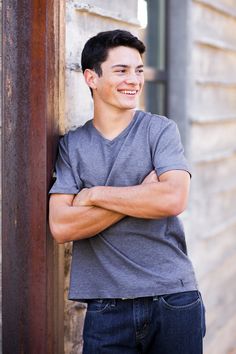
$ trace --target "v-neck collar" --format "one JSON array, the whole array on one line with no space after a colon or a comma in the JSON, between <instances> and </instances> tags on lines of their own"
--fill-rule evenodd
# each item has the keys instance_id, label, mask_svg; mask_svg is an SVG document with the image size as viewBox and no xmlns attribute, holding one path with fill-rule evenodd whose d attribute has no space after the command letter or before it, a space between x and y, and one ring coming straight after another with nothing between
<instances>
[{"instance_id":1,"label":"v-neck collar","mask_svg":"<svg viewBox=\"0 0 236 354\"><path fill-rule=\"evenodd\" d=\"M93 119L89 122L91 122L91 127L98 137L99 136L105 143L110 144L112 144L117 141L121 138L125 136L128 132L136 120L137 117L139 113L139 110L136 110L132 119L130 122L127 126L127 127L122 130L117 136L112 139L105 138L98 130L94 125L93 123Z\"/></svg>"}]
</instances>

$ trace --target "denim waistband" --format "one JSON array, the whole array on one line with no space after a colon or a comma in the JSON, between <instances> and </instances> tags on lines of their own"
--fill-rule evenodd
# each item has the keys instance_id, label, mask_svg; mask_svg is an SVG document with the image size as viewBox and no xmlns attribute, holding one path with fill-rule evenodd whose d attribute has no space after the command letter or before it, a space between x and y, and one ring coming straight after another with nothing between
<instances>
[{"instance_id":1,"label":"denim waistband","mask_svg":"<svg viewBox=\"0 0 236 354\"><path fill-rule=\"evenodd\" d=\"M141 300L145 300L156 301L162 297L168 295L177 294L175 293L165 293L165 294L149 296L140 297L130 298L104 298L86 299L85 301L85 299L81 302L85 302L94 301L92 300L99 302L109 301L113 302L122 301L130 301L137 300L135 301ZM199 293L200 298L201 297L201 293L197 290L191 290L186 292L195 292ZM186 293L184 292L178 292L181 293Z\"/></svg>"}]
</instances>

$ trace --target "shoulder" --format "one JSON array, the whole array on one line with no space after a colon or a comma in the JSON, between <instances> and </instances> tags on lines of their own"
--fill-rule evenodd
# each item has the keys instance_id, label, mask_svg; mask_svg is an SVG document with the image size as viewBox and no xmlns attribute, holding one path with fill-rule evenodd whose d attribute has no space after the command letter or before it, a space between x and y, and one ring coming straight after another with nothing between
<instances>
[{"instance_id":1,"label":"shoulder","mask_svg":"<svg viewBox=\"0 0 236 354\"><path fill-rule=\"evenodd\" d=\"M74 129L72 129L68 131L62 136L61 135L60 142L61 142L67 145L67 146L71 144L73 145L77 142L81 142L88 134L89 130L90 130L91 120L90 120L85 123L85 124Z\"/></svg>"},{"instance_id":2,"label":"shoulder","mask_svg":"<svg viewBox=\"0 0 236 354\"><path fill-rule=\"evenodd\" d=\"M149 126L150 129L157 131L161 131L167 128L176 127L176 123L172 120L164 116L155 114L148 112L143 111L139 111L140 113L140 119Z\"/></svg>"},{"instance_id":3,"label":"shoulder","mask_svg":"<svg viewBox=\"0 0 236 354\"><path fill-rule=\"evenodd\" d=\"M92 121L93 120L88 120L83 125L73 128L75 129L71 129L63 136L67 136L68 139L72 139L87 133L90 129L90 128Z\"/></svg>"},{"instance_id":4,"label":"shoulder","mask_svg":"<svg viewBox=\"0 0 236 354\"><path fill-rule=\"evenodd\" d=\"M159 115L150 113L150 124L153 129L158 129L162 130L167 129L172 127L176 127L176 123L172 120L164 116Z\"/></svg>"},{"instance_id":5,"label":"shoulder","mask_svg":"<svg viewBox=\"0 0 236 354\"><path fill-rule=\"evenodd\" d=\"M148 128L148 132L151 144L152 143L157 142L161 136L173 136L178 135L178 128L176 123L172 120L164 116L159 115L150 113L151 112L142 112L142 116L141 117L142 121L146 123Z\"/></svg>"}]
</instances>

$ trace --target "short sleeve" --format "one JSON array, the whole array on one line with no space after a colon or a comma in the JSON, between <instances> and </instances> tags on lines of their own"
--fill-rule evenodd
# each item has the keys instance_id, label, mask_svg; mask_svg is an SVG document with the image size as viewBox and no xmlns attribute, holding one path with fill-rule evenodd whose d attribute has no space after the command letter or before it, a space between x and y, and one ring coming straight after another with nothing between
<instances>
[{"instance_id":1,"label":"short sleeve","mask_svg":"<svg viewBox=\"0 0 236 354\"><path fill-rule=\"evenodd\" d=\"M69 135L67 134L61 138L59 142L58 155L55 168L55 175L56 179L52 187L49 192L49 194L57 193L60 194L77 194L81 190L82 186L82 182L79 177L74 174L69 155L69 141L68 143Z\"/></svg>"},{"instance_id":2,"label":"short sleeve","mask_svg":"<svg viewBox=\"0 0 236 354\"><path fill-rule=\"evenodd\" d=\"M176 123L172 120L162 117L162 124L161 129L157 127L157 123L152 125L151 131L152 139L152 158L154 167L158 176L159 176L165 172L173 170L184 170L188 172L191 176L190 168L184 154L184 150L183 146L181 142L180 134Z\"/></svg>"}]
</instances>

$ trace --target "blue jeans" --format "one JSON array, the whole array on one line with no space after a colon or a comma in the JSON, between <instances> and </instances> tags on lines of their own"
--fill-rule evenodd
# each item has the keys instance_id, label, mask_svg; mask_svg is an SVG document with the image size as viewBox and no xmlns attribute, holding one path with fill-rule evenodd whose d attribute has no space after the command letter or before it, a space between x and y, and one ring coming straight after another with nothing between
<instances>
[{"instance_id":1,"label":"blue jeans","mask_svg":"<svg viewBox=\"0 0 236 354\"><path fill-rule=\"evenodd\" d=\"M119 299L97 299L88 301L88 307L85 319L83 336L84 340L83 354L176 354L203 354L202 344L205 333L205 312L200 293L196 291L185 292L168 295L130 299L125 300Z\"/></svg>"}]
</instances>

